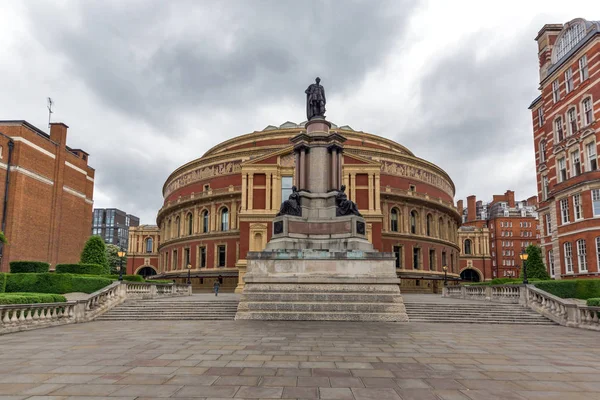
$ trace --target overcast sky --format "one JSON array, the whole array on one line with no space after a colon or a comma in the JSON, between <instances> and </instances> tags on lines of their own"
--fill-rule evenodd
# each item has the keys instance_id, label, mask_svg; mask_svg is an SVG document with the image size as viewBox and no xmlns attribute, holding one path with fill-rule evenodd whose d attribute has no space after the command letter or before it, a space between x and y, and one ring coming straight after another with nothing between
<instances>
[{"instance_id":1,"label":"overcast sky","mask_svg":"<svg viewBox=\"0 0 600 400\"><path fill-rule=\"evenodd\" d=\"M305 121L305 88L319 75L327 92L327 116L332 122L393 139L447 171L457 187L455 201L474 193L483 201L512 188L520 200L536 194L531 117L527 107L538 94L538 63L535 36L544 23L564 23L574 18L600 19L600 1L445 1L287 1L213 1L132 1L4 1L0 15L0 119L23 119L47 131L46 97L51 96L55 103L53 119L70 125L68 145L90 152L89 164L96 169L94 207L116 207L141 217L141 222L152 224L162 203L162 186L169 173L224 140L287 121Z\"/></svg>"}]
</instances>

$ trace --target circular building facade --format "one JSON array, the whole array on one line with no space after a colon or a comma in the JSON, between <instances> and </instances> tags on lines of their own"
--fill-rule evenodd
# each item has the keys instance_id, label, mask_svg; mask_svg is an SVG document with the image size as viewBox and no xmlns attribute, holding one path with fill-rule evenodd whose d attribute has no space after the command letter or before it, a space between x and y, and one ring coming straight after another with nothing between
<instances>
[{"instance_id":1,"label":"circular building facade","mask_svg":"<svg viewBox=\"0 0 600 400\"><path fill-rule=\"evenodd\" d=\"M262 130L230 139L212 148L201 157L180 167L169 176L163 187L164 203L157 216L157 224L160 231L160 245L158 249L158 277L186 281L189 274L194 288L210 290L215 279L221 280L223 290L241 290L243 283L237 277L245 271L247 252L263 250L271 236L271 222L279 210L281 202L290 195L295 172L293 148L290 139L305 130L303 124L287 122L278 127L269 126ZM395 253L398 276L402 279L402 291L440 292L444 276L443 266L447 266L447 279L459 279L459 250L457 232L461 219L453 202L455 187L449 176L439 167L415 156L411 151L396 142L368 133L356 131L349 127L332 125L331 129L345 137L342 174L349 199L355 202L367 223L367 236L377 250Z\"/></svg>"}]
</instances>

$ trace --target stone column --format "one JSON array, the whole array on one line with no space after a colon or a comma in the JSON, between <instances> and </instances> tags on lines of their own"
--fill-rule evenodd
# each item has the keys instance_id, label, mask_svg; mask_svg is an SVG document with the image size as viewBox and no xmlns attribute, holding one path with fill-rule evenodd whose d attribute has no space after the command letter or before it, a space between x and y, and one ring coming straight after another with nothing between
<instances>
[{"instance_id":1,"label":"stone column","mask_svg":"<svg viewBox=\"0 0 600 400\"><path fill-rule=\"evenodd\" d=\"M380 189L380 176L379 174L375 174L375 210L380 212L381 208Z\"/></svg>"},{"instance_id":2,"label":"stone column","mask_svg":"<svg viewBox=\"0 0 600 400\"><path fill-rule=\"evenodd\" d=\"M242 176L242 187L241 196L242 206L242 210L247 210L247 204L246 199L248 186L247 188L247 177L245 173L243 173Z\"/></svg>"},{"instance_id":3,"label":"stone column","mask_svg":"<svg viewBox=\"0 0 600 400\"><path fill-rule=\"evenodd\" d=\"M273 175L273 209L278 210L279 210L280 206L282 202L281 195L281 178L279 175L275 174L276 175ZM296 173L296 181L298 176L297 171Z\"/></svg>"},{"instance_id":4,"label":"stone column","mask_svg":"<svg viewBox=\"0 0 600 400\"><path fill-rule=\"evenodd\" d=\"M302 167L301 164L300 155L300 151L296 150L294 151L295 163L295 174L294 185L299 189L301 184L300 179L300 171Z\"/></svg>"},{"instance_id":5,"label":"stone column","mask_svg":"<svg viewBox=\"0 0 600 400\"><path fill-rule=\"evenodd\" d=\"M351 193L351 195L349 195L350 200L351 200L354 202L356 202L356 173L352 173L350 177Z\"/></svg>"},{"instance_id":6,"label":"stone column","mask_svg":"<svg viewBox=\"0 0 600 400\"><path fill-rule=\"evenodd\" d=\"M209 220L210 226L210 231L216 231L216 222L217 218L216 213L216 206L213 201L213 203L211 203L210 216Z\"/></svg>"},{"instance_id":7,"label":"stone column","mask_svg":"<svg viewBox=\"0 0 600 400\"><path fill-rule=\"evenodd\" d=\"M298 190L304 189L307 189L306 184L306 172L307 174L306 167L306 151L304 148L300 149L300 158L299 179L300 182Z\"/></svg>"},{"instance_id":8,"label":"stone column","mask_svg":"<svg viewBox=\"0 0 600 400\"><path fill-rule=\"evenodd\" d=\"M232 201L231 206L230 219L231 217L230 225L230 229L237 229L237 223L236 225L237 217L237 203L235 199L233 200Z\"/></svg>"},{"instance_id":9,"label":"stone column","mask_svg":"<svg viewBox=\"0 0 600 400\"><path fill-rule=\"evenodd\" d=\"M368 176L368 207L369 211L373 211L374 209L374 177L371 173Z\"/></svg>"},{"instance_id":10,"label":"stone column","mask_svg":"<svg viewBox=\"0 0 600 400\"><path fill-rule=\"evenodd\" d=\"M250 173L248 179L248 209L253 209L253 173Z\"/></svg>"},{"instance_id":11,"label":"stone column","mask_svg":"<svg viewBox=\"0 0 600 400\"><path fill-rule=\"evenodd\" d=\"M335 189L336 187L337 164L337 151L335 148L331 148L330 151L330 182L329 189Z\"/></svg>"},{"instance_id":12,"label":"stone column","mask_svg":"<svg viewBox=\"0 0 600 400\"><path fill-rule=\"evenodd\" d=\"M265 196L266 198L266 210L270 210L272 209L271 204L271 183L272 173L267 173L266 176Z\"/></svg>"}]
</instances>

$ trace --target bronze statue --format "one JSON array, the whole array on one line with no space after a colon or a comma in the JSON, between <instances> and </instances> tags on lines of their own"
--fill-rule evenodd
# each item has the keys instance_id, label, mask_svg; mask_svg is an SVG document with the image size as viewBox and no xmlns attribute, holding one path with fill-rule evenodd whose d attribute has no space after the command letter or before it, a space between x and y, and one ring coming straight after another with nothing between
<instances>
[{"instance_id":1,"label":"bronze statue","mask_svg":"<svg viewBox=\"0 0 600 400\"><path fill-rule=\"evenodd\" d=\"M302 211L300 203L300 197L297 191L296 185L292 187L292 192L287 200L282 203L280 210L277 216L285 215L296 216L302 216Z\"/></svg>"},{"instance_id":2,"label":"bronze statue","mask_svg":"<svg viewBox=\"0 0 600 400\"><path fill-rule=\"evenodd\" d=\"M311 85L304 91L307 95L307 101L306 105L307 111L307 117L308 121L316 117L320 117L324 118L326 109L325 108L326 101L324 89L320 84L320 79L318 76L315 81L317 82Z\"/></svg>"},{"instance_id":3,"label":"bronze statue","mask_svg":"<svg viewBox=\"0 0 600 400\"><path fill-rule=\"evenodd\" d=\"M345 193L346 186L342 185L340 190L335 198L337 208L336 209L336 216L342 216L351 215L362 216L358 210L357 205L353 202L347 199L347 195Z\"/></svg>"}]
</instances>

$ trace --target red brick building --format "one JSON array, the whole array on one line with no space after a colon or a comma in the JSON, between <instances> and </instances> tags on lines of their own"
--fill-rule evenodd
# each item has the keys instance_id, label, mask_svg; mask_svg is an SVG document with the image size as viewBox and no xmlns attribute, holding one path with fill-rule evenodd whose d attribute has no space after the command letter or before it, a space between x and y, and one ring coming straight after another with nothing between
<instances>
[{"instance_id":1,"label":"red brick building","mask_svg":"<svg viewBox=\"0 0 600 400\"><path fill-rule=\"evenodd\" d=\"M8 245L3 246L0 264L0 271L8 271L10 260L32 260L49 262L52 268L58 263L67 263L78 262L81 251L91 231L94 178L94 169L88 166L88 153L79 149L72 149L67 146L67 126L62 123L52 123L48 134L25 121L0 121L0 196L2 200L1 227L8 239Z\"/></svg>"},{"instance_id":2,"label":"red brick building","mask_svg":"<svg viewBox=\"0 0 600 400\"><path fill-rule=\"evenodd\" d=\"M523 201L515 201L514 192L509 190L503 195L494 195L492 202L486 203L476 200L476 196L472 195L467 198L467 208L463 210L463 204L462 200L458 202L458 208L463 216L463 224L459 230L459 235L461 246L460 272L463 280L480 281L490 280L495 278L518 277L520 268L522 264L519 255L528 245L540 245L538 214L536 210L538 200L535 196Z\"/></svg>"},{"instance_id":3,"label":"red brick building","mask_svg":"<svg viewBox=\"0 0 600 400\"><path fill-rule=\"evenodd\" d=\"M295 173L293 147L289 140L304 130L304 125L288 122L278 127L270 126L261 131L240 136L224 142L207 151L203 156L180 167L170 175L163 187L164 204L157 217L161 240L158 266L160 275L184 280L187 274L185 266L191 263L194 286L212 287L212 279L220 275L225 289L240 289L238 275L245 270L247 251L261 251L271 236L271 223L282 203L290 195ZM458 256L457 233L460 217L453 203L455 188L449 176L440 168L415 156L410 150L395 142L369 133L358 132L347 126L338 127L332 124L332 129L345 137L343 164L343 181L349 198L356 202L367 223L367 236L377 250L396 253L398 275L402 277L402 288L406 291L438 291L444 276L442 266L446 264L450 278L458 278Z\"/></svg>"},{"instance_id":4,"label":"red brick building","mask_svg":"<svg viewBox=\"0 0 600 400\"><path fill-rule=\"evenodd\" d=\"M127 253L127 274L136 274L146 276L156 275L159 271L158 262L158 249L160 245L160 232L158 226L154 225L139 225L141 226L129 227L128 236L129 234Z\"/></svg>"},{"instance_id":5,"label":"red brick building","mask_svg":"<svg viewBox=\"0 0 600 400\"><path fill-rule=\"evenodd\" d=\"M600 115L600 22L577 18L563 25L555 24L544 25L537 36L540 71L540 95L531 105L536 160L542 247L550 275L557 279L577 277L600 277L600 174L597 157L600 126L597 119Z\"/></svg>"}]
</instances>

